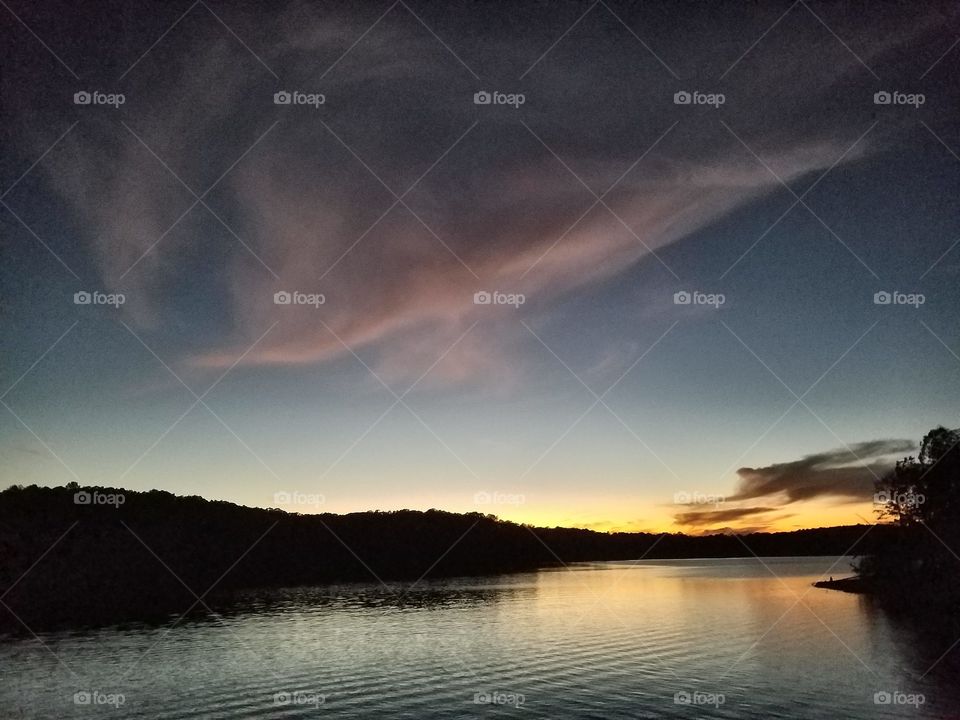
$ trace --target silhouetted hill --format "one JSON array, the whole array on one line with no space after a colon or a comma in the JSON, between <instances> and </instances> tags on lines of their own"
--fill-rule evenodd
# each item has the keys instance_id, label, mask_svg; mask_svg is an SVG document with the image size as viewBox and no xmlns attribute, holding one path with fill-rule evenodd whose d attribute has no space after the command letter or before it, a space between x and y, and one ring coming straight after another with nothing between
<instances>
[{"instance_id":1,"label":"silhouetted hill","mask_svg":"<svg viewBox=\"0 0 960 720\"><path fill-rule=\"evenodd\" d=\"M232 592L244 588L296 586L341 581L399 580L522 571L562 562L648 558L826 555L848 554L865 530L865 525L776 533L696 537L679 534L603 533L581 529L528 527L478 513L459 514L434 510L305 515L174 495L163 491L137 492L114 488L11 487L0 494L0 628L13 631L111 623L129 619L147 619L203 609L194 592L210 605L227 600ZM122 493L123 504L76 504L77 491L102 500Z\"/></svg>"}]
</instances>

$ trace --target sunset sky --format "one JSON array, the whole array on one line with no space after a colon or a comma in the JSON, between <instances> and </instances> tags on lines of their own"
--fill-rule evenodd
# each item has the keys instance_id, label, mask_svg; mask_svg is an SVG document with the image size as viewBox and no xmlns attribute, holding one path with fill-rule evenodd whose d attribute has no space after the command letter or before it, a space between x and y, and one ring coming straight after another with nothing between
<instances>
[{"instance_id":1,"label":"sunset sky","mask_svg":"<svg viewBox=\"0 0 960 720\"><path fill-rule=\"evenodd\" d=\"M788 529L873 521L872 481L934 425L960 426L960 121L960 22L950 4L884 4L867 17L822 3L688 8L681 25L675 12L626 3L532 3L503 15L494 4L369 2L352 13L298 2L279 4L270 18L244 4L156 5L152 13L108 5L73 8L11 1L0 30L5 51L0 173L2 336L0 450L4 483L149 488L303 512L412 508L487 512L522 523L630 530L706 532L727 528ZM275 104L275 92L323 94L323 104ZM123 305L75 303L77 292L124 295ZM123 104L75 104L79 92L123 95ZM474 103L482 91L524 95L522 104ZM276 304L277 292L323 295L316 305ZM522 295L523 304L477 304L477 292ZM724 95L722 104L677 104L681 92Z\"/></svg>"}]
</instances>

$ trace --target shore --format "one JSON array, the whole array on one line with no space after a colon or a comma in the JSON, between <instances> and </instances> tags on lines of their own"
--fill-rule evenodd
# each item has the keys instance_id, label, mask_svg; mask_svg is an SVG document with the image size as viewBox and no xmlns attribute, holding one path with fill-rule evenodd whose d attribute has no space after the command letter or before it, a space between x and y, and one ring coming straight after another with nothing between
<instances>
[{"instance_id":1,"label":"shore","mask_svg":"<svg viewBox=\"0 0 960 720\"><path fill-rule=\"evenodd\" d=\"M835 580L833 579L814 582L813 586L818 588L835 590L857 594L864 594L869 592L868 584L861 576L852 576L854 577L843 578Z\"/></svg>"},{"instance_id":2,"label":"shore","mask_svg":"<svg viewBox=\"0 0 960 720\"><path fill-rule=\"evenodd\" d=\"M524 526L478 512L454 513L439 510L300 514L273 508L249 507L164 492L70 485L56 488L14 486L0 493L0 592L5 596L0 611L0 632L88 626L100 626L228 605L238 593L254 589L302 587L348 582L418 582L422 580L531 571L578 562L687 558L836 556L853 546L866 530L858 526L810 529L789 532L694 536L677 533L604 533L578 528Z\"/></svg>"}]
</instances>

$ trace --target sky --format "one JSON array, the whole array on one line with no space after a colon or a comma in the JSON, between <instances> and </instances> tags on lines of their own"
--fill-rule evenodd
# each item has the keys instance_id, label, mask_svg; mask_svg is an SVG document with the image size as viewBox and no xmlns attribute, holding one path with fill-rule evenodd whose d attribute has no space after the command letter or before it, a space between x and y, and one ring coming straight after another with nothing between
<instances>
[{"instance_id":1,"label":"sky","mask_svg":"<svg viewBox=\"0 0 960 720\"><path fill-rule=\"evenodd\" d=\"M960 283L959 13L950 3L830 4L570 3L278 3L110 4L81 8L10 1L4 5L0 194L2 333L0 451L4 484L82 484L169 491L305 513L411 508L490 513L528 524L652 531L786 530L873 521L872 483L934 426L960 426Z\"/></svg>"}]
</instances>

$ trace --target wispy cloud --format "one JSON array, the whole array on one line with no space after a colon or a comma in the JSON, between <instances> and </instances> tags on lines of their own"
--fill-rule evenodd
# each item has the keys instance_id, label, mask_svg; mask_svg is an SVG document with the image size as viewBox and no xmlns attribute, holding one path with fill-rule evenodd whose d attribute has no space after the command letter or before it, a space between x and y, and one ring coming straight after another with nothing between
<instances>
[{"instance_id":1,"label":"wispy cloud","mask_svg":"<svg viewBox=\"0 0 960 720\"><path fill-rule=\"evenodd\" d=\"M770 513L776 512L778 508L757 506L756 507L730 508L713 510L681 512L675 515L674 519L678 524L698 528L719 523L727 523Z\"/></svg>"},{"instance_id":2,"label":"wispy cloud","mask_svg":"<svg viewBox=\"0 0 960 720\"><path fill-rule=\"evenodd\" d=\"M143 329L198 321L181 300L186 293L223 322L193 333L183 360L199 368L226 368L276 319L281 323L242 362L255 365L305 365L325 362L357 350L390 377L414 379L478 319L477 330L438 367L433 379L457 380L515 370L513 345L522 334L509 316L473 304L474 291L492 289L526 294L529 312L543 311L554 299L598 284L782 186L726 132L666 137L600 205L583 215L595 199L552 153L582 174L590 187L605 188L624 172L626 156L639 156L645 147L590 147L567 140L567 123L531 98L523 115L532 130L544 133L549 151L518 122L481 112L471 102L475 81L455 64L425 63L424 57L444 50L418 25L385 20L314 87L315 81L376 18L342 16L331 22L312 17L307 7L295 4L277 16L275 31L288 39L269 60L309 91L324 91L328 101L320 110L272 105L273 78L226 70L251 59L228 37L203 42L189 35L168 38L185 61L159 85L142 80L152 58L130 80L129 123L146 144L112 126L88 124L78 161L53 173L50 179L76 210L106 286L127 292L130 321ZM786 134L796 110L773 132L753 133L749 142L786 183L832 166L850 144L805 121ZM273 305L277 290L324 293L328 301L320 311ZM194 200L181 181L200 195L277 119L277 128L225 175L206 200L177 221ZM369 114L364 109L395 100L402 105L394 115L402 132L386 132L383 113ZM589 91L589 79L569 68L563 95ZM598 107L590 125L624 124L616 107ZM435 161L439 161L398 207L377 221L398 196ZM504 44L504 54L523 66L523 44ZM849 163L870 150L867 141L843 158ZM651 128L644 141L648 148L667 126ZM201 286L182 287L186 268ZM560 53L550 63L561 66L574 60ZM455 143L479 115L481 125Z\"/></svg>"}]
</instances>

